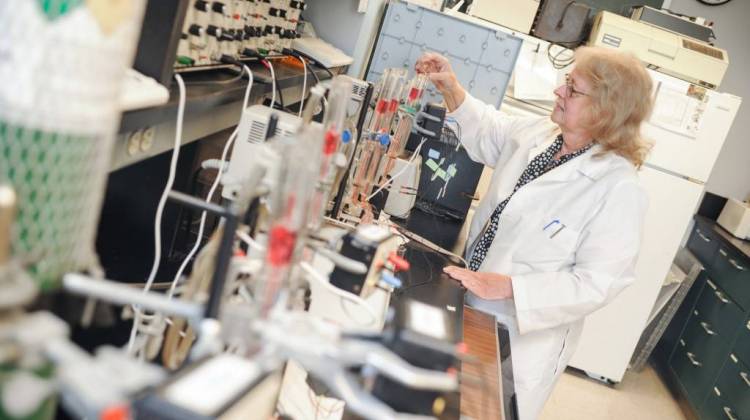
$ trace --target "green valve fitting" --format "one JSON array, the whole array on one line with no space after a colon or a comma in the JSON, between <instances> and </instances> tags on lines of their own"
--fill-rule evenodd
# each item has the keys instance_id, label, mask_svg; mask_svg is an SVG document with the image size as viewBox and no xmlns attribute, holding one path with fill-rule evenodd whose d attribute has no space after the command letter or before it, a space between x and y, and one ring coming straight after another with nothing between
<instances>
[{"instance_id":1,"label":"green valve fitting","mask_svg":"<svg viewBox=\"0 0 750 420\"><path fill-rule=\"evenodd\" d=\"M178 56L177 58L177 62L182 65L186 65L190 66L194 65L195 61L195 60L189 57L185 56Z\"/></svg>"}]
</instances>

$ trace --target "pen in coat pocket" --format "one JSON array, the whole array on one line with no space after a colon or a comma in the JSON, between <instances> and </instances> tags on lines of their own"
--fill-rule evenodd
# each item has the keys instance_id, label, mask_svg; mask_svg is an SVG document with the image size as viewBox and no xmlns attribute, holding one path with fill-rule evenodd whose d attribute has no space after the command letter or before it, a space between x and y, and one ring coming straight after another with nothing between
<instances>
[{"instance_id":1,"label":"pen in coat pocket","mask_svg":"<svg viewBox=\"0 0 750 420\"><path fill-rule=\"evenodd\" d=\"M543 229L543 231L545 231L549 228L556 225L560 225L559 226L550 236L550 238L553 238L561 231L566 227L566 225L562 223L557 219L555 219L546 225Z\"/></svg>"},{"instance_id":2,"label":"pen in coat pocket","mask_svg":"<svg viewBox=\"0 0 750 420\"><path fill-rule=\"evenodd\" d=\"M550 234L550 239L553 238L560 232L564 229L565 229L566 225L561 223L560 222L560 226L551 236Z\"/></svg>"}]
</instances>

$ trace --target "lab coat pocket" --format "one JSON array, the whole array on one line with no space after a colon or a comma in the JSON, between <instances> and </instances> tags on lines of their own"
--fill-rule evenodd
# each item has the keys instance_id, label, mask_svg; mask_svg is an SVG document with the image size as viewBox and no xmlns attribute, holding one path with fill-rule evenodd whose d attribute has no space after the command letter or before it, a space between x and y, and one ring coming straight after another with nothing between
<instances>
[{"instance_id":1,"label":"lab coat pocket","mask_svg":"<svg viewBox=\"0 0 750 420\"><path fill-rule=\"evenodd\" d=\"M570 261L575 252L580 235L579 231L568 225L564 219L548 216L544 216L532 223L532 229L527 232L527 238L521 239L522 243L515 254L517 261L531 263L547 263L561 266Z\"/></svg>"}]
</instances>

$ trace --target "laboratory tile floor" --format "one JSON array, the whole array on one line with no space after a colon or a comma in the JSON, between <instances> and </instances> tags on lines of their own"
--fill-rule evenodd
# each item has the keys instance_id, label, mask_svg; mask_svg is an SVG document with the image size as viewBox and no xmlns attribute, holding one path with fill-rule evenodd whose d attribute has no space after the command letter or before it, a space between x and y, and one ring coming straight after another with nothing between
<instances>
[{"instance_id":1,"label":"laboratory tile floor","mask_svg":"<svg viewBox=\"0 0 750 420\"><path fill-rule=\"evenodd\" d=\"M648 366L640 373L628 372L621 383L614 387L604 385L587 377L579 372L569 370L564 373L543 410L540 420L647 420L684 420L685 418L678 405L660 378L651 366Z\"/></svg>"}]
</instances>

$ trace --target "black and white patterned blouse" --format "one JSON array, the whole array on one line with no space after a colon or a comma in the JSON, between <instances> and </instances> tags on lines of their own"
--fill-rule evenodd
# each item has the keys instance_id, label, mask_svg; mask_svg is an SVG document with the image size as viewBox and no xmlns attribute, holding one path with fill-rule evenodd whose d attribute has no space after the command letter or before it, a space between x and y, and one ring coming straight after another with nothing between
<instances>
[{"instance_id":1,"label":"black and white patterned blouse","mask_svg":"<svg viewBox=\"0 0 750 420\"><path fill-rule=\"evenodd\" d=\"M578 156L582 155L592 147L592 143L572 153L561 156L559 160L554 160L554 155L561 150L563 143L562 135L558 135L554 142L543 152L537 156L531 161L522 174L510 195L496 207L490 218L489 226L485 230L474 249L469 264L469 269L473 271L477 271L486 257L488 250L494 239L499 226L499 219L504 209L514 194L523 186L547 172Z\"/></svg>"}]
</instances>

